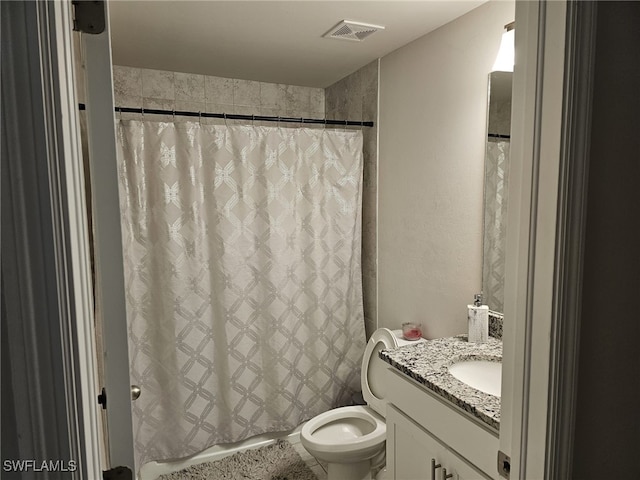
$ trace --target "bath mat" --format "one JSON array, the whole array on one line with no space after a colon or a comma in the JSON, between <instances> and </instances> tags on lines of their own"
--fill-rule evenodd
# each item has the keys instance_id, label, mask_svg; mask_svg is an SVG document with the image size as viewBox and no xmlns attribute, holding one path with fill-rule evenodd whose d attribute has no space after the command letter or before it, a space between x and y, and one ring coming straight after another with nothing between
<instances>
[{"instance_id":1,"label":"bath mat","mask_svg":"<svg viewBox=\"0 0 640 480\"><path fill-rule=\"evenodd\" d=\"M192 466L177 472L160 476L157 480L292 480L318 480L316 475L312 472L289 442L285 440L279 440L274 444L268 445L257 449L242 451L214 462L208 462Z\"/></svg>"}]
</instances>

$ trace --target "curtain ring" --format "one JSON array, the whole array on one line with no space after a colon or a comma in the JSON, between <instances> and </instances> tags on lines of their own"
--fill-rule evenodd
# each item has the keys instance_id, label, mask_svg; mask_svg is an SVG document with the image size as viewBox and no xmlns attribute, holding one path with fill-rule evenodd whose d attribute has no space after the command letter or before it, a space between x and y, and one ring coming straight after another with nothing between
<instances>
[{"instance_id":1,"label":"curtain ring","mask_svg":"<svg viewBox=\"0 0 640 480\"><path fill-rule=\"evenodd\" d=\"M327 122L327 118L325 117L324 119L323 130L326 130Z\"/></svg>"},{"instance_id":2,"label":"curtain ring","mask_svg":"<svg viewBox=\"0 0 640 480\"><path fill-rule=\"evenodd\" d=\"M118 120L122 121L122 108L120 107L117 108L118 116Z\"/></svg>"},{"instance_id":3,"label":"curtain ring","mask_svg":"<svg viewBox=\"0 0 640 480\"><path fill-rule=\"evenodd\" d=\"M301 127L305 126L304 125L304 119L305 118L301 117L300 118Z\"/></svg>"},{"instance_id":4,"label":"curtain ring","mask_svg":"<svg viewBox=\"0 0 640 480\"><path fill-rule=\"evenodd\" d=\"M175 109L173 109L172 112L172 120L175 124Z\"/></svg>"},{"instance_id":5,"label":"curtain ring","mask_svg":"<svg viewBox=\"0 0 640 480\"><path fill-rule=\"evenodd\" d=\"M228 127L227 120L227 114L225 113L223 113L224 123L225 121L225 127Z\"/></svg>"},{"instance_id":6,"label":"curtain ring","mask_svg":"<svg viewBox=\"0 0 640 480\"><path fill-rule=\"evenodd\" d=\"M202 123L202 113L200 110L198 113L198 119L200 126Z\"/></svg>"},{"instance_id":7,"label":"curtain ring","mask_svg":"<svg viewBox=\"0 0 640 480\"><path fill-rule=\"evenodd\" d=\"M348 121L346 120L344 120L344 130L346 133L347 129Z\"/></svg>"},{"instance_id":8,"label":"curtain ring","mask_svg":"<svg viewBox=\"0 0 640 480\"><path fill-rule=\"evenodd\" d=\"M144 119L144 107L142 107L141 110L142 119Z\"/></svg>"},{"instance_id":9,"label":"curtain ring","mask_svg":"<svg viewBox=\"0 0 640 480\"><path fill-rule=\"evenodd\" d=\"M255 116L256 115L252 114L252 120L251 118L252 124L252 126L255 127Z\"/></svg>"},{"instance_id":10,"label":"curtain ring","mask_svg":"<svg viewBox=\"0 0 640 480\"><path fill-rule=\"evenodd\" d=\"M277 128L280 128L280 122L281 118L279 115L277 118Z\"/></svg>"}]
</instances>

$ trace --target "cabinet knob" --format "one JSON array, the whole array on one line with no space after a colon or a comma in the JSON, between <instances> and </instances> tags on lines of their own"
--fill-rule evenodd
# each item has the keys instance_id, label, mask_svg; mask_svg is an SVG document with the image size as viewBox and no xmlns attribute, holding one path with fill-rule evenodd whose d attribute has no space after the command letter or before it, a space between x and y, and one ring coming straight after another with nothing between
<instances>
[{"instance_id":1,"label":"cabinet knob","mask_svg":"<svg viewBox=\"0 0 640 480\"><path fill-rule=\"evenodd\" d=\"M433 457L431 460L431 480L436 480L436 470L442 466L441 464L436 464L436 461Z\"/></svg>"},{"instance_id":2,"label":"cabinet knob","mask_svg":"<svg viewBox=\"0 0 640 480\"><path fill-rule=\"evenodd\" d=\"M447 472L446 468L443 468L443 474L442 479L445 480L446 480L454 476L454 474L452 473L447 473Z\"/></svg>"}]
</instances>

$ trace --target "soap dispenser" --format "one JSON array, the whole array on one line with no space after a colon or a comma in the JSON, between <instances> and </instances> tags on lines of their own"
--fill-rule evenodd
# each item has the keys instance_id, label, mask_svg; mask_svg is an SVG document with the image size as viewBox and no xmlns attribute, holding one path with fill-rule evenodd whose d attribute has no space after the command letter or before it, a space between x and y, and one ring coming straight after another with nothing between
<instances>
[{"instance_id":1,"label":"soap dispenser","mask_svg":"<svg viewBox=\"0 0 640 480\"><path fill-rule=\"evenodd\" d=\"M475 343L485 343L488 339L488 312L489 310L487 305L482 305L482 294L474 294L474 305L468 305L468 341Z\"/></svg>"}]
</instances>

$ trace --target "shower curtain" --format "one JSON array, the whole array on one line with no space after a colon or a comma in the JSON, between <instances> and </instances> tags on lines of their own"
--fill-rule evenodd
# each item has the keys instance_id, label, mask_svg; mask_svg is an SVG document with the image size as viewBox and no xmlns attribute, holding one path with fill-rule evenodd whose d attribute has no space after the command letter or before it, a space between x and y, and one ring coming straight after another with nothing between
<instances>
[{"instance_id":1,"label":"shower curtain","mask_svg":"<svg viewBox=\"0 0 640 480\"><path fill-rule=\"evenodd\" d=\"M489 138L487 144L485 171L485 197L483 255L483 279L482 279L484 303L491 306L492 311L503 312L506 247L506 229L508 201L508 184L510 140Z\"/></svg>"},{"instance_id":2,"label":"shower curtain","mask_svg":"<svg viewBox=\"0 0 640 480\"><path fill-rule=\"evenodd\" d=\"M323 411L350 403L351 394L360 389L360 364L365 344L360 261L361 237L362 132L242 126L226 126L122 120L118 121L119 167L128 327L132 382L140 386L143 394L133 403L134 437L137 468L148 461L174 459L190 455L216 444L236 441L265 432L289 430Z\"/></svg>"}]
</instances>

